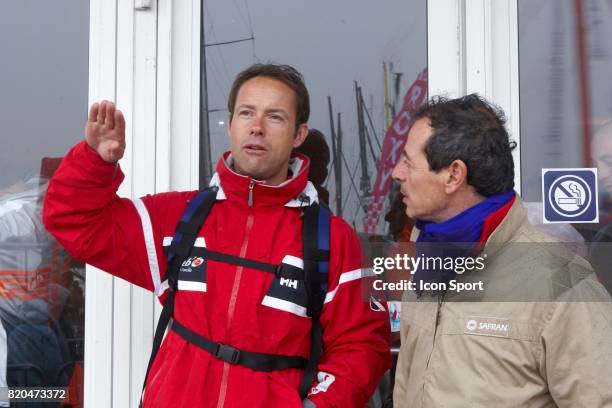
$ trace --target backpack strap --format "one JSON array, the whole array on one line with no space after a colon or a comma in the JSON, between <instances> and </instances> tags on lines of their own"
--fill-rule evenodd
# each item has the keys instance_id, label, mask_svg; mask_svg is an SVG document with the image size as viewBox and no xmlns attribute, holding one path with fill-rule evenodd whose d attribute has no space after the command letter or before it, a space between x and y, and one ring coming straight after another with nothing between
<instances>
[{"instance_id":1,"label":"backpack strap","mask_svg":"<svg viewBox=\"0 0 612 408\"><path fill-rule=\"evenodd\" d=\"M320 322L320 317L328 287L328 281L330 249L330 213L328 209L314 203L304 209L302 236L303 243L305 284L308 295L308 309L307 314L312 318L311 343L311 350L310 357L301 382L299 393L302 399L306 398L314 380L322 352L322 328Z\"/></svg>"},{"instance_id":2,"label":"backpack strap","mask_svg":"<svg viewBox=\"0 0 612 408\"><path fill-rule=\"evenodd\" d=\"M195 243L198 233L211 210L216 198L218 187L211 187L201 191L189 202L187 207L181 217L174 234L172 243L167 256L168 264L167 277L169 288L168 295L159 318L154 337L152 350L145 377L141 394L140 406L142 406L142 402L147 379L149 372L161 345L166 329L173 315L174 303L178 282L178 272L181 264L189 255Z\"/></svg>"},{"instance_id":3,"label":"backpack strap","mask_svg":"<svg viewBox=\"0 0 612 408\"><path fill-rule=\"evenodd\" d=\"M304 259L304 280L308 296L307 314L312 317L311 351L299 391L301 397L305 399L315 378L317 368L322 352L322 328L319 320L328 286L330 234L330 214L329 210L315 203L305 208L302 232ZM199 192L197 196L190 201L178 224L168 252L168 267L167 276L169 287L169 292L157 325L151 355L146 372L140 404L141 406L148 375L162 342L166 330L173 315L174 301L178 284L178 272L181 264L192 253L197 235L214 204L218 187L212 187ZM281 266L262 264L248 266L269 272L273 266L277 276L288 276L299 279L298 275L292 276L293 271L282 269ZM236 264L247 261L208 251L208 257L224 256L221 261ZM289 366L299 366L301 362L296 360ZM179 323L173 324L173 331L180 327Z\"/></svg>"},{"instance_id":4,"label":"backpack strap","mask_svg":"<svg viewBox=\"0 0 612 408\"><path fill-rule=\"evenodd\" d=\"M211 249L200 247L194 247L191 252L191 256L200 256L206 259L242 267L259 270L265 272L274 274L278 278L283 278L297 280L305 280L305 274L302 269L283 263L277 265L259 261L210 250Z\"/></svg>"},{"instance_id":5,"label":"backpack strap","mask_svg":"<svg viewBox=\"0 0 612 408\"><path fill-rule=\"evenodd\" d=\"M293 368L304 368L307 363L307 359L301 356L294 356L254 352L247 351L236 348L230 345L213 341L193 331L179 322L174 318L171 325L172 330L186 341L206 351L218 359L233 365L238 364L256 371L261 371L268 372Z\"/></svg>"}]
</instances>

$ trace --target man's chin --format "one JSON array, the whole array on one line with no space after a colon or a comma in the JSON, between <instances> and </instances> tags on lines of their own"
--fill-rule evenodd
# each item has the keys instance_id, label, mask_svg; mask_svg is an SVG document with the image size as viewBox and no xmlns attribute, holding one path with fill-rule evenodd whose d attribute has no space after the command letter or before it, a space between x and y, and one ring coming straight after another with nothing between
<instances>
[{"instance_id":1,"label":"man's chin","mask_svg":"<svg viewBox=\"0 0 612 408\"><path fill-rule=\"evenodd\" d=\"M241 175L245 176L259 180L262 179L263 173L259 165L261 163L255 163L247 158L247 160L234 160L233 166L233 170L237 173Z\"/></svg>"},{"instance_id":2,"label":"man's chin","mask_svg":"<svg viewBox=\"0 0 612 408\"><path fill-rule=\"evenodd\" d=\"M406 216L411 219L418 219L414 217L417 215L417 214L412 211L411 210L407 208L405 212Z\"/></svg>"},{"instance_id":3,"label":"man's chin","mask_svg":"<svg viewBox=\"0 0 612 408\"><path fill-rule=\"evenodd\" d=\"M259 181L265 180L266 176L259 172L250 170L248 169L242 169L244 170L237 171L237 173L243 176Z\"/></svg>"},{"instance_id":4,"label":"man's chin","mask_svg":"<svg viewBox=\"0 0 612 408\"><path fill-rule=\"evenodd\" d=\"M408 201L407 197L404 197L403 202L405 206L405 214L410 218L414 219L415 216L418 215L414 208L413 208Z\"/></svg>"}]
</instances>

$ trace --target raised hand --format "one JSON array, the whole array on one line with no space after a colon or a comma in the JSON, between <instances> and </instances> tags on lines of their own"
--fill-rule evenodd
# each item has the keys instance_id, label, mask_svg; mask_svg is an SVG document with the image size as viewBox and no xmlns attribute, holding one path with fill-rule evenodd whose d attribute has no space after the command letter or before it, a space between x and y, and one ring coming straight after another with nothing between
<instances>
[{"instance_id":1,"label":"raised hand","mask_svg":"<svg viewBox=\"0 0 612 408\"><path fill-rule=\"evenodd\" d=\"M105 100L99 103L97 102L91 106L86 127L86 141L88 145L100 155L103 160L109 163L114 163L123 157L125 150L125 120L121 111L116 109L114 103Z\"/></svg>"}]
</instances>

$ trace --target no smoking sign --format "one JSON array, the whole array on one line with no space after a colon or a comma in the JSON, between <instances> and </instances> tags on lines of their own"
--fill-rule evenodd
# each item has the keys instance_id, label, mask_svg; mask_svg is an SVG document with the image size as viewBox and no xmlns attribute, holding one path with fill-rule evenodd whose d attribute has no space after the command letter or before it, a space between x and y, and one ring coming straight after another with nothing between
<instances>
[{"instance_id":1,"label":"no smoking sign","mask_svg":"<svg viewBox=\"0 0 612 408\"><path fill-rule=\"evenodd\" d=\"M599 222L598 211L597 168L577 168L572 169L542 169L543 197L544 206L543 223L595 223Z\"/></svg>"}]
</instances>

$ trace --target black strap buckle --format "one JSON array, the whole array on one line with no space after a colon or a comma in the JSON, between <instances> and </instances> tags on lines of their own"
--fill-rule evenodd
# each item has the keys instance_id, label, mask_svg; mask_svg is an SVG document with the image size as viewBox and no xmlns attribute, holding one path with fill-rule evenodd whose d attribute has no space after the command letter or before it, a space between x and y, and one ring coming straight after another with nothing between
<instances>
[{"instance_id":1,"label":"black strap buckle","mask_svg":"<svg viewBox=\"0 0 612 408\"><path fill-rule=\"evenodd\" d=\"M217 348L214 354L216 357L228 363L233 364L237 364L240 359L240 350L230 346L218 342Z\"/></svg>"},{"instance_id":2,"label":"black strap buckle","mask_svg":"<svg viewBox=\"0 0 612 408\"><path fill-rule=\"evenodd\" d=\"M275 276L277 279L281 277L281 273L283 265L282 263L278 265L277 265L274 272Z\"/></svg>"}]
</instances>

